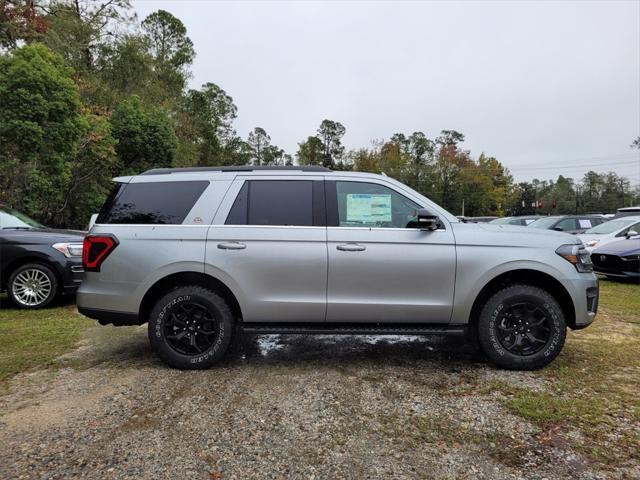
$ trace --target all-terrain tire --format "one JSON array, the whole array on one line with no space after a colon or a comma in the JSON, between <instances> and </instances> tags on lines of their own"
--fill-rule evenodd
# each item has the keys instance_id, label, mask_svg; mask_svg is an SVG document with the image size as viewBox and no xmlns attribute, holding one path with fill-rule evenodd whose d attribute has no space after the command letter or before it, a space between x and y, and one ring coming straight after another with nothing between
<instances>
[{"instance_id":1,"label":"all-terrain tire","mask_svg":"<svg viewBox=\"0 0 640 480\"><path fill-rule=\"evenodd\" d=\"M541 288L524 284L517 284L500 290L490 297L482 309L477 325L478 340L482 350L492 362L505 369L518 370L532 370L541 368L549 364L562 350L566 336L566 321L561 306L551 294ZM537 326L533 332L528 328L529 324L535 325L543 317L543 327ZM517 334L521 337L518 345ZM515 325L512 331L511 325Z\"/></svg>"},{"instance_id":2,"label":"all-terrain tire","mask_svg":"<svg viewBox=\"0 0 640 480\"><path fill-rule=\"evenodd\" d=\"M203 369L211 367L223 357L231 343L234 324L234 317L224 298L213 291L200 286L193 285L180 287L170 291L157 301L148 319L148 335L152 349L167 365L179 369Z\"/></svg>"}]
</instances>

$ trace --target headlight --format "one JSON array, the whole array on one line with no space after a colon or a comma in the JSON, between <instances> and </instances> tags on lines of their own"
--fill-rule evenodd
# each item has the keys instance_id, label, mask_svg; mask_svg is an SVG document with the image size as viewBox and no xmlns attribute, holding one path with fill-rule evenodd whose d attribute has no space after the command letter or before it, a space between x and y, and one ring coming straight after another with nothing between
<instances>
[{"instance_id":1,"label":"headlight","mask_svg":"<svg viewBox=\"0 0 640 480\"><path fill-rule=\"evenodd\" d=\"M593 247L599 243L599 239L595 239L587 242L586 245L588 247Z\"/></svg>"},{"instance_id":2,"label":"headlight","mask_svg":"<svg viewBox=\"0 0 640 480\"><path fill-rule=\"evenodd\" d=\"M621 258L625 261L631 261L640 260L640 254L634 254L636 255L632 255L622 256Z\"/></svg>"},{"instance_id":3,"label":"headlight","mask_svg":"<svg viewBox=\"0 0 640 480\"><path fill-rule=\"evenodd\" d=\"M574 265L577 271L582 273L591 272L593 271L593 266L590 253L581 245L577 245L561 245L556 251L556 253Z\"/></svg>"},{"instance_id":4,"label":"headlight","mask_svg":"<svg viewBox=\"0 0 640 480\"><path fill-rule=\"evenodd\" d=\"M69 258L72 257L82 257L83 245L82 243L58 243L51 246Z\"/></svg>"}]
</instances>

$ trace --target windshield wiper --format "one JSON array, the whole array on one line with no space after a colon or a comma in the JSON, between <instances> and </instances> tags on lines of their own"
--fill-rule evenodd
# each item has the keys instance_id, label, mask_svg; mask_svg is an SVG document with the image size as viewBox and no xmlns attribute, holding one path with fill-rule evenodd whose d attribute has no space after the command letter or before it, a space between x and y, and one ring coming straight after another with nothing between
<instances>
[{"instance_id":1,"label":"windshield wiper","mask_svg":"<svg viewBox=\"0 0 640 480\"><path fill-rule=\"evenodd\" d=\"M7 229L18 230L30 230L35 228L33 227L26 227L20 226L16 226L14 227L2 227L3 230L9 230Z\"/></svg>"}]
</instances>

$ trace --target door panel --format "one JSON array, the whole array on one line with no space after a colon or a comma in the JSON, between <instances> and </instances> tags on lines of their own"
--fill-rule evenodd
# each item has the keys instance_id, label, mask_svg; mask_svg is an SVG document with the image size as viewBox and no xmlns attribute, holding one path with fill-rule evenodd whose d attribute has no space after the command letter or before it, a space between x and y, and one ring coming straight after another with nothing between
<instances>
[{"instance_id":1,"label":"door panel","mask_svg":"<svg viewBox=\"0 0 640 480\"><path fill-rule=\"evenodd\" d=\"M225 199L208 234L205 267L205 271L227 283L239 300L244 322L324 322L326 311L327 264L326 231L324 216L324 192L322 177L305 176L296 178L275 176L237 177L228 194L232 198Z\"/></svg>"},{"instance_id":2,"label":"door panel","mask_svg":"<svg viewBox=\"0 0 640 480\"><path fill-rule=\"evenodd\" d=\"M327 322L372 322L449 323L452 309L455 277L455 248L453 244L453 236L450 230L442 230L427 232L416 229L373 229L331 227L327 229L329 264ZM338 247L353 244L366 248L360 251L346 251Z\"/></svg>"},{"instance_id":3,"label":"door panel","mask_svg":"<svg viewBox=\"0 0 640 480\"><path fill-rule=\"evenodd\" d=\"M326 229L321 227L276 227L254 226L225 226L212 226L208 235L205 270L215 278L215 269L221 270L234 282L245 322L291 322L298 321L321 322L325 320L327 266Z\"/></svg>"},{"instance_id":4,"label":"door panel","mask_svg":"<svg viewBox=\"0 0 640 480\"><path fill-rule=\"evenodd\" d=\"M442 218L443 228L433 231L425 231L415 228L397 228L415 224L415 212L421 205L382 181L351 181L326 182L327 214L329 225L327 232L327 244L329 263L327 301L327 322L395 322L418 323L449 323L452 311L456 260L453 234L448 222Z\"/></svg>"}]
</instances>

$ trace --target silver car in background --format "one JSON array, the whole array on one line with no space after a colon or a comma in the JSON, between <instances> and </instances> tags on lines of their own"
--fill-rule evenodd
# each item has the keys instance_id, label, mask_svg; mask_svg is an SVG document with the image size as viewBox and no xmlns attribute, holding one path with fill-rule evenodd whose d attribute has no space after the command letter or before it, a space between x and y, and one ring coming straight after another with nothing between
<instances>
[{"instance_id":1,"label":"silver car in background","mask_svg":"<svg viewBox=\"0 0 640 480\"><path fill-rule=\"evenodd\" d=\"M222 357L236 333L468 335L476 337L483 352L498 366L514 369L533 369L545 366L562 351L567 328L586 328L595 318L598 301L598 285L588 253L574 235L503 225L464 223L422 195L389 177L373 174L332 171L321 167L210 167L179 169L156 169L137 176L116 178L116 185L85 240L83 264L87 275L76 298L80 312L105 324L136 325L147 322L151 345L162 360L172 367L190 369L210 367Z\"/></svg>"},{"instance_id":2,"label":"silver car in background","mask_svg":"<svg viewBox=\"0 0 640 480\"><path fill-rule=\"evenodd\" d=\"M585 246L591 253L594 249L616 240L640 234L640 216L627 216L619 218L613 219L605 223L601 224L586 231L578 236Z\"/></svg>"}]
</instances>

